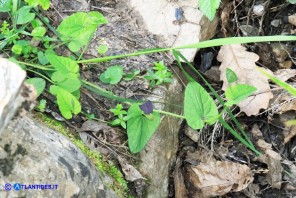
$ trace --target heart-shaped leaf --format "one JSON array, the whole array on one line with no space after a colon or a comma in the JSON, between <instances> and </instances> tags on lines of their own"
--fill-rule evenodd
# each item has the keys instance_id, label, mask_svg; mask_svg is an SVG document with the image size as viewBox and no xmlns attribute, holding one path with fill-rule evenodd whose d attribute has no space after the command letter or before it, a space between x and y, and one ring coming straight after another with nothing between
<instances>
[{"instance_id":1,"label":"heart-shaped leaf","mask_svg":"<svg viewBox=\"0 0 296 198\"><path fill-rule=\"evenodd\" d=\"M129 118L127 122L127 127L128 141L129 147L132 153L136 153L141 151L154 133L158 127L160 122L160 117L159 113L154 112L148 116L144 115L142 110L141 110L137 104L132 104L134 105L131 105L128 111L128 116Z\"/></svg>"},{"instance_id":2,"label":"heart-shaped leaf","mask_svg":"<svg viewBox=\"0 0 296 198\"><path fill-rule=\"evenodd\" d=\"M57 96L57 103L62 115L67 119L73 118L72 117L72 113L75 114L77 114L81 112L81 105L77 98L74 96L69 92L60 87L53 85L50 88L50 93Z\"/></svg>"},{"instance_id":3,"label":"heart-shaped leaf","mask_svg":"<svg viewBox=\"0 0 296 198\"><path fill-rule=\"evenodd\" d=\"M188 125L194 129L199 129L203 128L205 122L211 124L215 122L219 115L216 104L209 94L201 85L196 82L190 82L186 87L185 91L184 106L184 115L187 121Z\"/></svg>"},{"instance_id":4,"label":"heart-shaped leaf","mask_svg":"<svg viewBox=\"0 0 296 198\"><path fill-rule=\"evenodd\" d=\"M249 85L243 84L235 84L237 85L229 86L225 91L225 95L228 101L227 101L225 105L228 106L232 106L233 104L237 104L241 101L245 99L257 90L255 87Z\"/></svg>"},{"instance_id":5,"label":"heart-shaped leaf","mask_svg":"<svg viewBox=\"0 0 296 198\"><path fill-rule=\"evenodd\" d=\"M228 82L228 83L232 83L237 81L238 80L237 76L234 71L228 68L226 68L226 78Z\"/></svg>"},{"instance_id":6,"label":"heart-shaped leaf","mask_svg":"<svg viewBox=\"0 0 296 198\"><path fill-rule=\"evenodd\" d=\"M103 83L116 84L120 81L123 75L123 70L122 66L118 65L114 66L109 67L105 72L104 72L100 75L100 79Z\"/></svg>"},{"instance_id":7,"label":"heart-shaped leaf","mask_svg":"<svg viewBox=\"0 0 296 198\"><path fill-rule=\"evenodd\" d=\"M31 79L27 79L26 82L26 83L31 84L36 88L37 92L37 97L39 97L39 96L43 91L45 89L46 83L44 79L40 78L29 78Z\"/></svg>"},{"instance_id":8,"label":"heart-shaped leaf","mask_svg":"<svg viewBox=\"0 0 296 198\"><path fill-rule=\"evenodd\" d=\"M63 74L74 73L78 73L79 71L79 67L77 63L73 60L69 58L55 55L56 54L49 53L45 55L47 56L46 57L50 63L54 66L55 69Z\"/></svg>"},{"instance_id":9,"label":"heart-shaped leaf","mask_svg":"<svg viewBox=\"0 0 296 198\"><path fill-rule=\"evenodd\" d=\"M106 24L107 22L106 18L100 13L98 12L92 12L86 13L82 12L78 12L74 14L73 14L62 21L62 22L57 29L57 31L61 34L61 38L64 42L68 42L70 50L74 52L78 51L81 47L87 44L88 44L92 37L98 26L102 24Z\"/></svg>"}]
</instances>

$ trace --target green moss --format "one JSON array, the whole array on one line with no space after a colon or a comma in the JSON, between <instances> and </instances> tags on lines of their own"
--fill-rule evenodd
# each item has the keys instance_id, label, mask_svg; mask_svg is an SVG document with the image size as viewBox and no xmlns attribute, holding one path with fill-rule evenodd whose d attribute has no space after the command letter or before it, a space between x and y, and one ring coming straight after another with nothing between
<instances>
[{"instance_id":1,"label":"green moss","mask_svg":"<svg viewBox=\"0 0 296 198\"><path fill-rule=\"evenodd\" d=\"M111 162L104 161L103 157L99 152L91 150L83 143L83 141L74 136L73 133L59 122L41 113L36 113L36 117L35 115L34 118L40 121L50 128L54 129L54 130L59 132L70 139L90 160L95 164L99 171L105 173L109 175L113 178L115 182L111 184L105 184L114 190L119 196L124 197L130 197L128 194L129 191L127 183L119 169Z\"/></svg>"}]
</instances>

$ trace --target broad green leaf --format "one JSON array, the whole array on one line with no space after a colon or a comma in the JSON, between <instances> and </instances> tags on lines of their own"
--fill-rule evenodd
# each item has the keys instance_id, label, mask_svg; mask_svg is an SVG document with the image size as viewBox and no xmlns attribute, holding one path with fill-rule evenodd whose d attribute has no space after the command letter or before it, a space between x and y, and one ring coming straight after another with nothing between
<instances>
[{"instance_id":1,"label":"broad green leaf","mask_svg":"<svg viewBox=\"0 0 296 198\"><path fill-rule=\"evenodd\" d=\"M43 37L46 32L46 28L44 27L36 27L36 29L35 27L31 33L33 37Z\"/></svg>"},{"instance_id":2,"label":"broad green leaf","mask_svg":"<svg viewBox=\"0 0 296 198\"><path fill-rule=\"evenodd\" d=\"M102 55L104 55L108 50L108 46L106 45L99 45L98 49L98 53Z\"/></svg>"},{"instance_id":3,"label":"broad green leaf","mask_svg":"<svg viewBox=\"0 0 296 198\"><path fill-rule=\"evenodd\" d=\"M207 91L199 84L195 82L190 82L186 87L185 91L184 106L184 115L187 121L188 125L194 129L200 129L204 127L204 123L206 122L210 124L211 124L216 121L219 115L216 104Z\"/></svg>"},{"instance_id":4,"label":"broad green leaf","mask_svg":"<svg viewBox=\"0 0 296 198\"><path fill-rule=\"evenodd\" d=\"M226 68L226 76L228 83L232 83L237 81L238 79L236 74L235 73L235 72L228 68Z\"/></svg>"},{"instance_id":5,"label":"broad green leaf","mask_svg":"<svg viewBox=\"0 0 296 198\"><path fill-rule=\"evenodd\" d=\"M38 60L40 64L45 65L49 62L48 61L46 57L42 51L39 51L37 54Z\"/></svg>"},{"instance_id":6,"label":"broad green leaf","mask_svg":"<svg viewBox=\"0 0 296 198\"><path fill-rule=\"evenodd\" d=\"M123 70L122 66L118 65L114 66L109 67L105 72L104 72L100 75L100 79L103 83L116 84L121 80L123 74Z\"/></svg>"},{"instance_id":7,"label":"broad green leaf","mask_svg":"<svg viewBox=\"0 0 296 198\"><path fill-rule=\"evenodd\" d=\"M55 69L63 74L74 73L76 73L75 74L79 72L79 66L75 61L71 59L66 57L58 56L54 54L48 53L50 54L46 54L46 57L50 63L54 66Z\"/></svg>"},{"instance_id":8,"label":"broad green leaf","mask_svg":"<svg viewBox=\"0 0 296 198\"><path fill-rule=\"evenodd\" d=\"M58 83L64 81L66 78L66 74L61 73L60 71L55 71L57 72L52 73L51 78L52 81L56 83Z\"/></svg>"},{"instance_id":9,"label":"broad green leaf","mask_svg":"<svg viewBox=\"0 0 296 198\"><path fill-rule=\"evenodd\" d=\"M11 6L12 6L11 2L13 1L10 0L0 0L0 12L7 12L11 10Z\"/></svg>"},{"instance_id":10,"label":"broad green leaf","mask_svg":"<svg viewBox=\"0 0 296 198\"><path fill-rule=\"evenodd\" d=\"M296 0L288 0L288 2L292 4L296 4Z\"/></svg>"},{"instance_id":11,"label":"broad green leaf","mask_svg":"<svg viewBox=\"0 0 296 198\"><path fill-rule=\"evenodd\" d=\"M23 24L27 23L31 21L35 18L35 14L34 13L30 13L31 7L29 6L24 6L20 8L16 13L16 19L17 17L16 23L19 24Z\"/></svg>"},{"instance_id":12,"label":"broad green leaf","mask_svg":"<svg viewBox=\"0 0 296 198\"><path fill-rule=\"evenodd\" d=\"M107 19L103 16L104 15L100 13L95 11L90 12L88 13L90 17L91 20L90 20L93 25L98 26L96 25L106 24L108 23Z\"/></svg>"},{"instance_id":13,"label":"broad green leaf","mask_svg":"<svg viewBox=\"0 0 296 198\"><path fill-rule=\"evenodd\" d=\"M39 102L38 106L37 107L38 110L42 112L44 112L44 111L46 107L47 101L45 99L41 99Z\"/></svg>"},{"instance_id":14,"label":"broad green leaf","mask_svg":"<svg viewBox=\"0 0 296 198\"><path fill-rule=\"evenodd\" d=\"M129 81L133 79L139 74L140 74L140 70L137 70L133 69L131 73L127 74L125 74L124 80Z\"/></svg>"},{"instance_id":15,"label":"broad green leaf","mask_svg":"<svg viewBox=\"0 0 296 198\"><path fill-rule=\"evenodd\" d=\"M158 127L160 122L160 116L157 112L153 112L151 118L146 117L141 110L137 104L132 104L134 105L131 105L128 111L129 120L127 122L127 127L128 141L129 147L132 153L136 153L141 151L147 143Z\"/></svg>"},{"instance_id":16,"label":"broad green leaf","mask_svg":"<svg viewBox=\"0 0 296 198\"><path fill-rule=\"evenodd\" d=\"M43 26L43 24L39 19L35 19L31 21L31 24L33 28L35 28Z\"/></svg>"},{"instance_id":17,"label":"broad green leaf","mask_svg":"<svg viewBox=\"0 0 296 198\"><path fill-rule=\"evenodd\" d=\"M22 46L17 44L13 45L13 46L11 50L14 54L20 55L22 52Z\"/></svg>"},{"instance_id":18,"label":"broad green leaf","mask_svg":"<svg viewBox=\"0 0 296 198\"><path fill-rule=\"evenodd\" d=\"M261 73L270 79L275 83L283 88L293 95L296 96L296 89L292 86L287 83L284 82L269 74L262 69L258 68L257 68Z\"/></svg>"},{"instance_id":19,"label":"broad green leaf","mask_svg":"<svg viewBox=\"0 0 296 198\"><path fill-rule=\"evenodd\" d=\"M57 96L57 103L60 111L64 118L68 119L72 118L72 114L77 114L81 112L81 105L77 98L73 96L70 92L67 91L62 88L55 85L52 85L50 88L50 93Z\"/></svg>"},{"instance_id":20,"label":"broad green leaf","mask_svg":"<svg viewBox=\"0 0 296 198\"><path fill-rule=\"evenodd\" d=\"M98 12L92 12L86 13L82 12L78 12L64 19L57 29L57 30L61 35L61 39L66 42L69 42L69 46L70 50L74 52L78 51L81 47L89 43L92 37L98 26L98 25L102 24L107 23L107 21L103 15Z\"/></svg>"},{"instance_id":21,"label":"broad green leaf","mask_svg":"<svg viewBox=\"0 0 296 198\"><path fill-rule=\"evenodd\" d=\"M50 6L50 0L25 0L26 4L27 2L29 6L37 7L39 5L45 10L47 10Z\"/></svg>"},{"instance_id":22,"label":"broad green leaf","mask_svg":"<svg viewBox=\"0 0 296 198\"><path fill-rule=\"evenodd\" d=\"M80 88L81 84L80 80L77 78L67 78L67 79L57 84L60 87L66 90L71 93L76 91Z\"/></svg>"},{"instance_id":23,"label":"broad green leaf","mask_svg":"<svg viewBox=\"0 0 296 198\"><path fill-rule=\"evenodd\" d=\"M29 78L31 79L27 79L25 82L29 84L31 84L36 88L37 92L37 96L38 98L43 91L44 91L46 84L45 80L41 78Z\"/></svg>"},{"instance_id":24,"label":"broad green leaf","mask_svg":"<svg viewBox=\"0 0 296 198\"><path fill-rule=\"evenodd\" d=\"M199 8L202 12L204 15L208 17L208 19L212 21L214 19L216 12L216 11L219 7L221 0L199 0L198 4Z\"/></svg>"},{"instance_id":25,"label":"broad green leaf","mask_svg":"<svg viewBox=\"0 0 296 198\"><path fill-rule=\"evenodd\" d=\"M257 90L255 87L249 85L243 84L235 84L237 85L229 86L225 91L225 95L228 101L227 101L225 105L228 106L232 106L233 104L237 104L241 101L245 99L252 94Z\"/></svg>"}]
</instances>

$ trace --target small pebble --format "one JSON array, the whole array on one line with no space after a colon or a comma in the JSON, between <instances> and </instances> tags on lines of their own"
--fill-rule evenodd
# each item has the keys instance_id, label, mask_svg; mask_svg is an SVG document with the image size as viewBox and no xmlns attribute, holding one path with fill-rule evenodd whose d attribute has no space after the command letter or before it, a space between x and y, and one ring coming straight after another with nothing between
<instances>
[{"instance_id":1,"label":"small pebble","mask_svg":"<svg viewBox=\"0 0 296 198\"><path fill-rule=\"evenodd\" d=\"M260 5L255 5L253 8L253 10L254 14L258 16L262 16L265 10L265 7L263 5L259 4Z\"/></svg>"},{"instance_id":2,"label":"small pebble","mask_svg":"<svg viewBox=\"0 0 296 198\"><path fill-rule=\"evenodd\" d=\"M279 27L280 23L281 25L281 20L280 19L276 19L272 21L271 20L271 25L274 27Z\"/></svg>"}]
</instances>

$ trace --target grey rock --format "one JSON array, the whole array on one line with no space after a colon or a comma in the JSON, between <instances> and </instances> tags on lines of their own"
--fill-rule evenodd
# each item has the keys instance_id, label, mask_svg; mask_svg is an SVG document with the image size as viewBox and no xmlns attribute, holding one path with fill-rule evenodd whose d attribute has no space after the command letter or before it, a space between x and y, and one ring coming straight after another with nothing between
<instances>
[{"instance_id":1,"label":"grey rock","mask_svg":"<svg viewBox=\"0 0 296 198\"><path fill-rule=\"evenodd\" d=\"M1 186L3 189L6 182L12 185L16 183L24 184L28 189L30 185L57 185L57 189L52 189L42 190L38 189L32 190L20 190L0 191L0 197L45 197L76 197L91 198L98 197L102 198L107 197L114 198L118 196L104 185L103 180L108 180L108 177L98 172L96 168L89 160L69 139L58 133L48 128L29 117L23 117L10 122L8 126L3 132L1 136L0 147L1 152L0 163Z\"/></svg>"}]
</instances>

